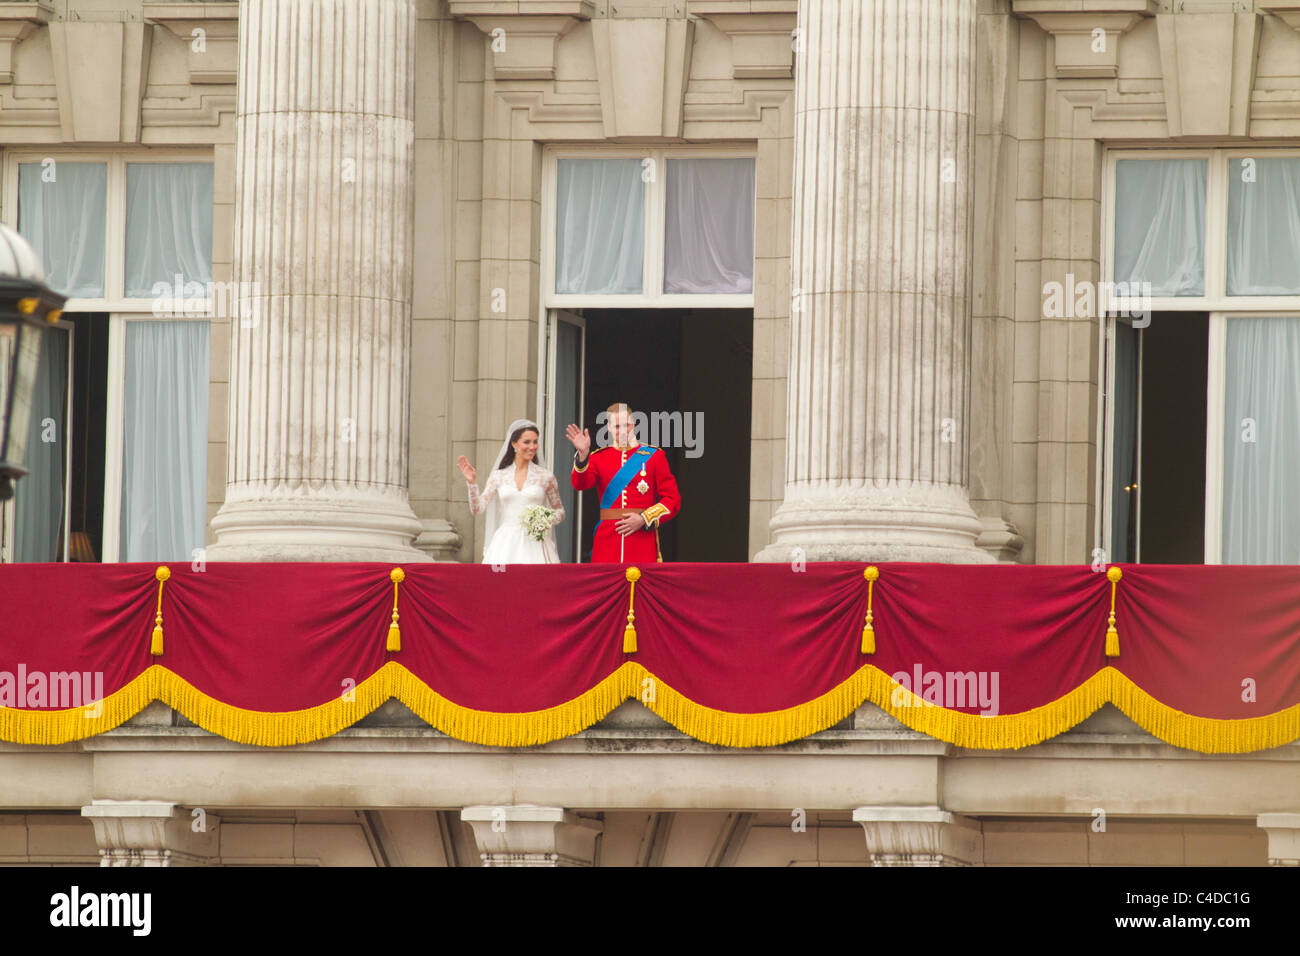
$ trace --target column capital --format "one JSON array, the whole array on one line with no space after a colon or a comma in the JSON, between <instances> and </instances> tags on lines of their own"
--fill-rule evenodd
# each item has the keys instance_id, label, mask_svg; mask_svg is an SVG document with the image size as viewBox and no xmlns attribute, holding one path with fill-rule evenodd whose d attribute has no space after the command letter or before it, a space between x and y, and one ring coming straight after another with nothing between
<instances>
[{"instance_id":1,"label":"column capital","mask_svg":"<svg viewBox=\"0 0 1300 956\"><path fill-rule=\"evenodd\" d=\"M200 810L198 815L171 802L96 800L90 805L82 807L81 814L92 823L101 856L101 866L194 866L212 864L218 856L220 819L215 815Z\"/></svg>"},{"instance_id":2,"label":"column capital","mask_svg":"<svg viewBox=\"0 0 1300 956\"><path fill-rule=\"evenodd\" d=\"M854 810L853 819L864 827L869 857L873 866L965 866L981 863L983 858L982 833L978 821L934 807L864 806Z\"/></svg>"},{"instance_id":3,"label":"column capital","mask_svg":"<svg viewBox=\"0 0 1300 956\"><path fill-rule=\"evenodd\" d=\"M472 827L484 866L526 866L549 867L594 865L596 840L604 828L599 821L581 817L563 808L526 805L498 806L481 805L463 808L460 818Z\"/></svg>"}]
</instances>

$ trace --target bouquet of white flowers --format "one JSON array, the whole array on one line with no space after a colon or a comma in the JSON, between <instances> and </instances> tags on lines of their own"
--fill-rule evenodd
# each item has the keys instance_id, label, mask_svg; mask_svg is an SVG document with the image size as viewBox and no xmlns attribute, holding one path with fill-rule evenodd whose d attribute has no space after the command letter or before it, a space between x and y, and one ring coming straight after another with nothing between
<instances>
[{"instance_id":1,"label":"bouquet of white flowers","mask_svg":"<svg viewBox=\"0 0 1300 956\"><path fill-rule=\"evenodd\" d=\"M533 505L524 509L521 516L521 524L526 532L535 540L541 542L552 525L552 519L556 513L553 509L539 505Z\"/></svg>"}]
</instances>

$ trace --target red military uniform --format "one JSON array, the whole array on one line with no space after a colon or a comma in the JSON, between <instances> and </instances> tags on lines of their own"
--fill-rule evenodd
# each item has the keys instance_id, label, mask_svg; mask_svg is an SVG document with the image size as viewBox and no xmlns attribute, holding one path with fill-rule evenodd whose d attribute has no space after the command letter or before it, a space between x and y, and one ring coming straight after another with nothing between
<instances>
[{"instance_id":1,"label":"red military uniform","mask_svg":"<svg viewBox=\"0 0 1300 956\"><path fill-rule=\"evenodd\" d=\"M597 487L603 501L612 497L606 493L610 484L631 458L639 460L641 465L618 495L608 501L606 508L639 511L647 527L623 537L616 528L618 516L602 517L597 526L593 543L592 562L642 563L663 561L658 539L658 525L676 516L680 509L681 500L675 479L671 472L664 451L649 446L635 445L628 448L606 447L592 452L583 468L579 469L575 461L571 477L572 486L578 491Z\"/></svg>"}]
</instances>

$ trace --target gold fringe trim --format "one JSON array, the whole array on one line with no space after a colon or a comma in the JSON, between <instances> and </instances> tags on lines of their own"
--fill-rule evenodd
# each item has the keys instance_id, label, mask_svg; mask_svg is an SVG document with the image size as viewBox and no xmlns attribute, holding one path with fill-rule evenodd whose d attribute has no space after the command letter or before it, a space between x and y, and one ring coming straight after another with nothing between
<instances>
[{"instance_id":1,"label":"gold fringe trim","mask_svg":"<svg viewBox=\"0 0 1300 956\"><path fill-rule=\"evenodd\" d=\"M135 678L94 705L58 710L34 710L0 707L0 740L18 744L57 745L90 737L114 729L147 707L158 695L158 673L164 670L160 665L152 665Z\"/></svg>"},{"instance_id":2,"label":"gold fringe trim","mask_svg":"<svg viewBox=\"0 0 1300 956\"><path fill-rule=\"evenodd\" d=\"M963 748L986 750L1018 749L1040 743L1075 727L1106 703L1112 703L1143 729L1168 744L1202 753L1246 753L1280 746L1300 739L1300 703L1270 715L1241 719L1214 719L1186 714L1161 703L1114 668L1108 666L1059 699L1024 712L986 717L950 710L926 702L872 665L864 666L828 692L808 702L776 712L738 713L715 710L692 701L631 660L586 692L553 708L517 713L478 711L448 701L396 661L391 661L335 700L294 712L247 711L211 698L162 665L154 665L95 706L47 712L0 707L0 739L16 744L54 746L112 730L159 699L205 730L234 742L267 747L289 746L326 738L356 723L393 696L432 726L458 740L496 747L532 746L574 735L592 726L627 699L640 699L653 713L692 738L711 744L743 748L776 746L823 731L849 716L864 702L872 702L911 729Z\"/></svg>"},{"instance_id":3,"label":"gold fringe trim","mask_svg":"<svg viewBox=\"0 0 1300 956\"><path fill-rule=\"evenodd\" d=\"M1115 706L1143 729L1171 745L1202 753L1247 753L1286 745L1300 738L1300 703L1270 714L1252 718L1232 719L1207 718L1191 715L1174 709L1157 700L1116 669L1108 667L1099 673L1109 675L1108 698Z\"/></svg>"},{"instance_id":4,"label":"gold fringe trim","mask_svg":"<svg viewBox=\"0 0 1300 956\"><path fill-rule=\"evenodd\" d=\"M447 700L406 669L399 666L395 696L416 714L437 729L456 739L472 743L504 747L532 746L571 736L592 726L630 697L637 696L641 685L637 675L646 673L640 665L628 662L581 695L554 707L531 712L509 713L472 710Z\"/></svg>"}]
</instances>

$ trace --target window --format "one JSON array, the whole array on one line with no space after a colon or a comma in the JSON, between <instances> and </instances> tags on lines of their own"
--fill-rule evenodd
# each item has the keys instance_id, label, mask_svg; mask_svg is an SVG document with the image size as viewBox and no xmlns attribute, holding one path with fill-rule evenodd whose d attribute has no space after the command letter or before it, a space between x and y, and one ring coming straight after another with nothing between
<instances>
[{"instance_id":1,"label":"window","mask_svg":"<svg viewBox=\"0 0 1300 956\"><path fill-rule=\"evenodd\" d=\"M209 373L209 322L164 320L124 322L124 361L120 483L120 516L117 547L119 561L187 560L205 544Z\"/></svg>"},{"instance_id":2,"label":"window","mask_svg":"<svg viewBox=\"0 0 1300 956\"><path fill-rule=\"evenodd\" d=\"M71 323L66 320L43 330L40 339L40 358L33 395L24 464L28 473L14 484L14 499L4 510L4 551L17 561L30 562L63 561L69 544L64 518L68 509L69 477L73 467L69 421L72 412L69 385L72 342Z\"/></svg>"},{"instance_id":3,"label":"window","mask_svg":"<svg viewBox=\"0 0 1300 956\"><path fill-rule=\"evenodd\" d=\"M546 302L547 307L753 306L755 195L755 162L752 151L676 149L585 153L555 151L547 154L547 207L544 250Z\"/></svg>"},{"instance_id":4,"label":"window","mask_svg":"<svg viewBox=\"0 0 1300 956\"><path fill-rule=\"evenodd\" d=\"M48 480L23 479L5 518L5 555L10 560L188 560L205 542L210 361L209 322L190 319L207 312L212 302L213 163L206 156L180 150L151 150L117 153L8 153L5 158L6 205L12 224L32 242L45 267L48 284L70 296L63 312L72 325L65 342L50 340L45 347L53 361L40 367L43 376L68 367L60 381L48 380L46 430L68 454L50 452L30 461Z\"/></svg>"},{"instance_id":5,"label":"window","mask_svg":"<svg viewBox=\"0 0 1300 956\"><path fill-rule=\"evenodd\" d=\"M1104 208L1106 226L1100 301L1112 314L1152 309L1149 323L1107 318L1104 358L1103 468L1099 469L1099 545L1112 560L1300 565L1300 485L1294 478L1300 465L1300 150L1121 150L1108 155ZM1134 282L1151 296L1140 304Z\"/></svg>"},{"instance_id":6,"label":"window","mask_svg":"<svg viewBox=\"0 0 1300 956\"><path fill-rule=\"evenodd\" d=\"M17 230L31 242L46 269L48 285L70 297L65 311L116 311L150 306L158 297L208 299L212 272L213 166L210 161L181 160L177 153L145 154L57 154L49 155L22 154L10 159L11 182L17 181L8 208L17 207Z\"/></svg>"},{"instance_id":7,"label":"window","mask_svg":"<svg viewBox=\"0 0 1300 956\"><path fill-rule=\"evenodd\" d=\"M18 231L29 240L44 266L49 287L73 298L101 299L105 297L107 164L50 160L44 163L21 163L18 167L19 211Z\"/></svg>"}]
</instances>

